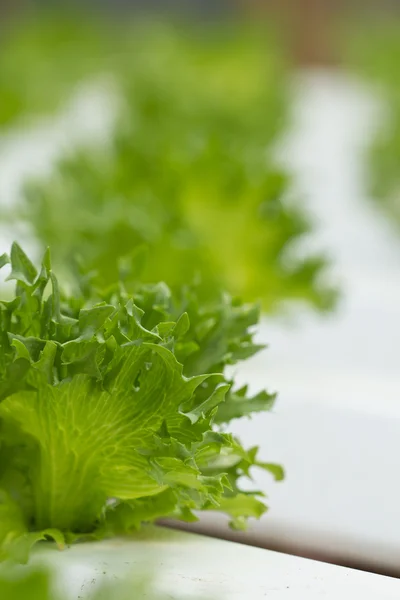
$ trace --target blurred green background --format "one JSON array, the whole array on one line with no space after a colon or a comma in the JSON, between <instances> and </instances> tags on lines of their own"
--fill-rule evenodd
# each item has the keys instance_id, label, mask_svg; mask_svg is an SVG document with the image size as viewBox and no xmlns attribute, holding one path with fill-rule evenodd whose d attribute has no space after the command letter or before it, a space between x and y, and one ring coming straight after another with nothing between
<instances>
[{"instance_id":1,"label":"blurred green background","mask_svg":"<svg viewBox=\"0 0 400 600\"><path fill-rule=\"evenodd\" d=\"M289 84L287 58L281 50L277 28L272 21L250 19L245 13L205 20L194 14L128 12L122 20L117 10L111 15L97 10L52 7L14 13L5 29L0 58L0 121L5 129L33 121L35 117L57 113L82 82L106 75L118 90L120 103L114 129L102 147L85 144L62 156L50 175L27 182L19 205L3 216L10 223L25 219L39 245L51 244L55 263L64 269L66 279L79 256L95 270L103 284L112 282L121 258L135 262L135 274L147 281L165 280L172 287L196 281L208 299L225 289L248 300L259 300L266 311L275 311L289 300L304 301L323 311L333 307L337 292L322 279L327 262L322 252L296 253L296 247L311 229L311 219L296 199L290 199L291 177L274 159L275 145L288 123Z\"/></svg>"}]
</instances>

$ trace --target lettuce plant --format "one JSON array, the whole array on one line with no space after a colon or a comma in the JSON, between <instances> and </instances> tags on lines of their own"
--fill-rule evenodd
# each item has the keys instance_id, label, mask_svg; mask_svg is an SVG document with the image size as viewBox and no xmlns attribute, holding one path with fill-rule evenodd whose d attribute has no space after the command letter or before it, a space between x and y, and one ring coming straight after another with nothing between
<instances>
[{"instance_id":1,"label":"lettuce plant","mask_svg":"<svg viewBox=\"0 0 400 600\"><path fill-rule=\"evenodd\" d=\"M285 117L285 94L274 80L278 67L271 58L264 60L263 48L257 36L251 43L246 35L220 33L225 44L207 38L189 40L178 30L165 28L136 36L122 56L131 58L131 62L122 60L119 68L123 107L109 144L103 148L81 148L61 159L52 175L29 183L25 189L22 211L40 242L53 248L55 264L65 270L78 253L108 284L122 255L138 252L143 259L141 277L146 283L163 279L172 287L198 279L206 296L225 289L249 300L261 300L264 310L273 311L287 300L304 300L322 310L332 307L336 293L321 281L326 262L322 254L302 255L296 251L297 245L310 230L310 224L301 207L288 201L291 184L288 174L274 165L270 150Z\"/></svg>"},{"instance_id":2,"label":"lettuce plant","mask_svg":"<svg viewBox=\"0 0 400 600\"><path fill-rule=\"evenodd\" d=\"M266 510L259 493L241 492L238 479L248 476L253 465L270 471L277 479L283 478L280 467L259 461L256 448L246 449L226 431L226 424L234 418L272 407L274 396L263 391L252 398L245 387L237 390L225 372L226 366L253 355L260 348L252 341L252 329L258 318L258 307L244 305L226 296L210 307L198 303L195 289L184 288L173 296L165 284L149 285L137 284L132 294L126 292L122 280L102 291L93 286L90 275L82 272L72 292L63 294L51 267L50 256L46 251L39 273L18 245L13 244L10 256L2 255L0 265L12 265L8 279L16 282L15 295L0 302L0 551L3 558L10 555L23 560L32 544L43 538L53 538L60 546L77 538L108 535L131 530L161 517L195 520L194 510L220 510L230 515L233 527L244 528L247 517L258 517Z\"/></svg>"},{"instance_id":3,"label":"lettuce plant","mask_svg":"<svg viewBox=\"0 0 400 600\"><path fill-rule=\"evenodd\" d=\"M301 207L287 201L291 186L287 172L274 166L270 150L288 119L287 69L271 29L247 23L224 22L195 24L187 20L180 24L164 20L127 18L125 22L114 22L76 8L60 12L46 10L8 28L0 58L0 124L11 124L23 117L49 113L72 94L76 84L99 75L111 78L120 92L124 107L108 148L82 149L61 161L52 177L31 184L25 195L22 211L40 242L51 246L56 267L65 271L76 251L107 283L112 277L120 256L145 246L147 257L141 280L152 282L162 279L172 286L192 281L195 275L203 280L203 292L226 289L250 300L262 300L264 311L274 310L287 300L304 300L323 310L331 307L336 294L321 281L326 261L321 254L299 255L295 247L310 230L310 222Z\"/></svg>"}]
</instances>

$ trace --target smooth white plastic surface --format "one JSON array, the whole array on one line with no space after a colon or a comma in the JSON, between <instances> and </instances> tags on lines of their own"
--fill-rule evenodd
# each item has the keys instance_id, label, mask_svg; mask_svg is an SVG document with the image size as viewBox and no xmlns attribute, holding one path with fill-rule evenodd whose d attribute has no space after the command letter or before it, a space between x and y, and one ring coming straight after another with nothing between
<instances>
[{"instance_id":1,"label":"smooth white plastic surface","mask_svg":"<svg viewBox=\"0 0 400 600\"><path fill-rule=\"evenodd\" d=\"M153 566L156 583L156 589L172 599L187 600L192 597L201 600L312 600L353 600L357 598L364 600L397 600L400 596L400 581L395 579L335 566L241 545L236 543L209 539L191 534L172 533L168 537L164 535L159 539L133 541L119 540L77 545L63 552L43 550L35 553L34 563L45 559L58 569L60 585L72 600L78 597L84 600L90 600L97 586L103 582L112 582L135 573L139 576Z\"/></svg>"}]
</instances>

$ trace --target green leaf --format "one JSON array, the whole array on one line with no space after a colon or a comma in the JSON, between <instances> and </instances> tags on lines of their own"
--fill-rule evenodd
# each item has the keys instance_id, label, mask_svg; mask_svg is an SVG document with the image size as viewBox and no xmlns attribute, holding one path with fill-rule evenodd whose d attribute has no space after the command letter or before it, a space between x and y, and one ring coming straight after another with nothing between
<instances>
[{"instance_id":1,"label":"green leaf","mask_svg":"<svg viewBox=\"0 0 400 600\"><path fill-rule=\"evenodd\" d=\"M267 510L265 504L253 496L248 494L241 493L233 497L225 497L220 502L219 510L226 513L232 518L231 527L235 529L242 530L246 530L246 520L249 518L254 518L259 519Z\"/></svg>"},{"instance_id":2,"label":"green leaf","mask_svg":"<svg viewBox=\"0 0 400 600\"><path fill-rule=\"evenodd\" d=\"M16 391L24 387L25 377L29 369L29 362L24 358L18 358L7 367L4 378L0 383L0 401Z\"/></svg>"},{"instance_id":3,"label":"green leaf","mask_svg":"<svg viewBox=\"0 0 400 600\"><path fill-rule=\"evenodd\" d=\"M37 370L43 374L47 383L52 384L54 380L54 365L57 352L57 345L52 341L47 341L45 346L41 352L39 360L34 365Z\"/></svg>"},{"instance_id":4,"label":"green leaf","mask_svg":"<svg viewBox=\"0 0 400 600\"><path fill-rule=\"evenodd\" d=\"M251 397L247 397L247 387L237 391L229 393L226 402L220 406L216 415L216 421L219 423L226 423L231 421L231 420L245 416L250 416L255 413L267 411L271 410L275 404L276 394L270 394L264 390Z\"/></svg>"},{"instance_id":5,"label":"green leaf","mask_svg":"<svg viewBox=\"0 0 400 600\"><path fill-rule=\"evenodd\" d=\"M11 272L6 280L16 280L24 283L28 285L32 284L37 276L37 272L34 266L20 247L15 241L11 248L10 260L11 264Z\"/></svg>"},{"instance_id":6,"label":"green leaf","mask_svg":"<svg viewBox=\"0 0 400 600\"><path fill-rule=\"evenodd\" d=\"M200 404L194 407L188 412L184 412L185 416L189 418L192 424L196 423L200 418L205 418L205 415L225 401L226 394L227 394L231 385L222 383L216 387L211 395L204 401Z\"/></svg>"},{"instance_id":7,"label":"green leaf","mask_svg":"<svg viewBox=\"0 0 400 600\"><path fill-rule=\"evenodd\" d=\"M4 254L0 255L0 269L6 265L10 263L10 259L8 255L9 254L3 253Z\"/></svg>"},{"instance_id":8,"label":"green leaf","mask_svg":"<svg viewBox=\"0 0 400 600\"><path fill-rule=\"evenodd\" d=\"M283 468L279 465L278 464L259 462L257 461L256 465L261 468L271 473L276 481L281 481L284 479L285 475Z\"/></svg>"},{"instance_id":9,"label":"green leaf","mask_svg":"<svg viewBox=\"0 0 400 600\"><path fill-rule=\"evenodd\" d=\"M48 529L38 532L26 532L12 541L7 548L7 558L22 564L26 564L28 561L31 549L36 544L41 541L47 540L51 540L56 542L59 549L62 550L65 545L64 535L60 531L53 529Z\"/></svg>"},{"instance_id":10,"label":"green leaf","mask_svg":"<svg viewBox=\"0 0 400 600\"><path fill-rule=\"evenodd\" d=\"M79 318L80 340L89 340L99 331L104 324L106 320L116 309L112 306L104 304L88 309L80 309Z\"/></svg>"},{"instance_id":11,"label":"green leaf","mask_svg":"<svg viewBox=\"0 0 400 600\"><path fill-rule=\"evenodd\" d=\"M38 360L40 354L46 345L45 341L38 338L32 337L25 337L14 334L9 334L9 339L12 345L16 350L16 356L19 358L23 358L29 361L34 360L34 361Z\"/></svg>"},{"instance_id":12,"label":"green leaf","mask_svg":"<svg viewBox=\"0 0 400 600\"><path fill-rule=\"evenodd\" d=\"M10 549L13 543L23 535L26 533L26 524L24 520L24 515L19 505L13 500L8 492L0 488L0 561L10 557Z\"/></svg>"},{"instance_id":13,"label":"green leaf","mask_svg":"<svg viewBox=\"0 0 400 600\"><path fill-rule=\"evenodd\" d=\"M54 323L67 326L72 326L76 324L77 320L69 317L62 314L61 309L61 298L60 294L58 281L56 277L52 271L50 274L50 278L52 286L52 294L50 297L52 313L52 319Z\"/></svg>"},{"instance_id":14,"label":"green leaf","mask_svg":"<svg viewBox=\"0 0 400 600\"><path fill-rule=\"evenodd\" d=\"M170 488L156 495L135 500L121 502L114 506L110 506L106 513L103 526L106 533L114 535L119 535L140 529L142 524L148 522L152 522L156 519L163 517L174 515L177 501L175 493Z\"/></svg>"},{"instance_id":15,"label":"green leaf","mask_svg":"<svg viewBox=\"0 0 400 600\"><path fill-rule=\"evenodd\" d=\"M189 331L190 327L190 320L189 316L187 312L184 312L178 319L175 325L173 333L176 338L180 338L186 334Z\"/></svg>"}]
</instances>

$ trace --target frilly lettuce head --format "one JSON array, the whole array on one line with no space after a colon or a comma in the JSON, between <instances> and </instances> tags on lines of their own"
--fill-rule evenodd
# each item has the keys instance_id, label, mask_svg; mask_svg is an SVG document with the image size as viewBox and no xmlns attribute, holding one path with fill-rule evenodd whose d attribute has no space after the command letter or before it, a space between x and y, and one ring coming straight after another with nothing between
<instances>
[{"instance_id":1,"label":"frilly lettuce head","mask_svg":"<svg viewBox=\"0 0 400 600\"><path fill-rule=\"evenodd\" d=\"M244 528L247 517L259 517L266 509L258 494L240 491L238 478L249 476L253 465L269 470L277 480L282 478L282 469L257 459L257 448L246 449L224 429L231 419L272 407L273 397L264 391L251 398L245 388L237 389L225 373L226 367L252 355L260 348L253 343L251 330L258 320L258 307L244 305L226 296L209 307L198 303L195 289L185 288L173 295L165 284L136 285L133 294L125 292L123 280L103 291L95 288L88 273L82 273L69 293L62 292L52 269L48 250L38 272L19 246L14 244L9 255L0 256L0 265L11 269L7 279L15 281L15 293L0 302L0 556L25 560L30 546L40 539L52 538L61 546L81 537L97 537L126 532L163 516L193 521L197 510L220 510L231 516L233 527Z\"/></svg>"}]
</instances>

